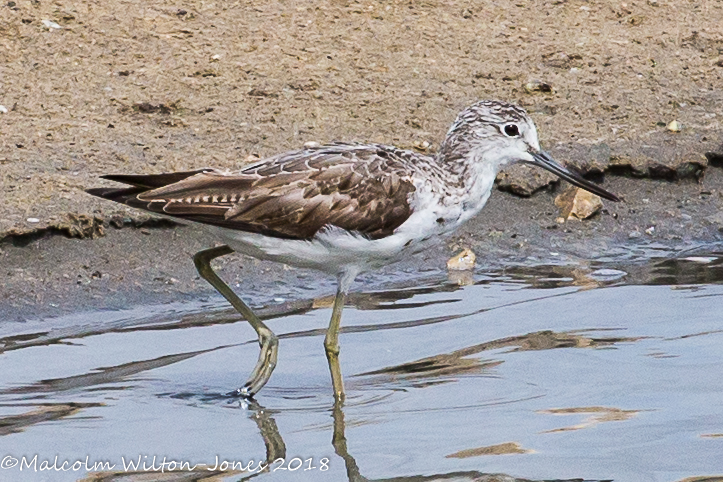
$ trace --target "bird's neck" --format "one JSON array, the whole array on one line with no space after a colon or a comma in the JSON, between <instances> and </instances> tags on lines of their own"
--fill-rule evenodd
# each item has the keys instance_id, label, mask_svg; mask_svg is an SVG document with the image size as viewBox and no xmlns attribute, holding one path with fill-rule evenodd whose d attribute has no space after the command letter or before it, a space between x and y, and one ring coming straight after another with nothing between
<instances>
[{"instance_id":1,"label":"bird's neck","mask_svg":"<svg viewBox=\"0 0 723 482\"><path fill-rule=\"evenodd\" d=\"M456 142L456 138L448 136L437 154L437 163L445 173L455 179L463 192L462 196L467 204L474 209L481 209L490 194L500 167L495 161L493 152L481 149L477 146L473 147L464 142Z\"/></svg>"}]
</instances>

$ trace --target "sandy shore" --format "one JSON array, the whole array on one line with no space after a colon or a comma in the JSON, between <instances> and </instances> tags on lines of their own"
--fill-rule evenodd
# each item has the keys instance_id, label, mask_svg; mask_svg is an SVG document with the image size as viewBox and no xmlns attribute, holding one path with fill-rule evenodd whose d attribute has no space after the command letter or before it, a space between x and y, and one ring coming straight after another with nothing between
<instances>
[{"instance_id":1,"label":"sandy shore","mask_svg":"<svg viewBox=\"0 0 723 482\"><path fill-rule=\"evenodd\" d=\"M490 261L495 253L523 255L546 250L584 255L605 252L605 246L646 243L685 245L720 241L723 166L723 4L712 0L688 4L654 0L629 2L546 1L472 5L468 2L267 2L221 3L67 2L15 1L3 6L0 18L0 103L7 111L0 114L0 257L4 273L2 312L13 314L86 306L121 305L156 293L159 299L206 289L196 280L189 258L193 251L214 242L191 228L178 228L84 194L84 188L106 185L96 177L107 172L160 172L209 166L234 169L251 159L299 147L306 141L373 141L433 152L460 108L480 98L498 98L524 105L535 119L544 146L560 159L603 182L626 199L589 221L558 226L551 174L519 166L499 175L499 188L530 199L496 193L482 216L428 257L410 261L410 266L439 265L460 246L471 246ZM298 273L263 264L226 262L254 278L270 269L293 285ZM678 133L666 128L673 120L683 127Z\"/></svg>"}]
</instances>

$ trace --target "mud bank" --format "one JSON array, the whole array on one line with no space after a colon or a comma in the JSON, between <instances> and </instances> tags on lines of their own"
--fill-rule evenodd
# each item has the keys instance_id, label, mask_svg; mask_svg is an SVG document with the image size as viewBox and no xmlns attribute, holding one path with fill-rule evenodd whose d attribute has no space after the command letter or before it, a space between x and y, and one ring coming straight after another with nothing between
<instances>
[{"instance_id":1,"label":"mud bank","mask_svg":"<svg viewBox=\"0 0 723 482\"><path fill-rule=\"evenodd\" d=\"M373 141L434 153L458 110L480 98L498 98L524 105L535 119L544 148L625 198L625 204L611 205L590 221L558 225L552 197L561 190L550 173L518 165L499 175L498 188L518 195L495 193L480 217L426 256L406 261L402 270L443 269L445 259L460 247L473 247L482 266L510 256L524 257L556 252L587 257L601 256L615 247L654 244L685 247L720 241L723 150L723 38L719 29L723 6L714 0L685 4L655 1L592 5L582 1L542 1L471 5L467 2L389 2L369 5L356 2L245 2L239 6L199 2L146 4L142 2L9 2L0 13L0 79L0 170L0 264L4 277L0 310L7 316L87 305L114 307L150 296L166 299L209 291L196 278L189 256L214 241L190 227L181 227L87 196L83 189L105 185L97 176L112 172L163 172L207 166L235 169L252 159L296 148L309 141ZM236 258L219 262L247 293L284 291L273 284L307 285L296 271ZM321 291L330 284L316 275L311 275Z\"/></svg>"}]
</instances>

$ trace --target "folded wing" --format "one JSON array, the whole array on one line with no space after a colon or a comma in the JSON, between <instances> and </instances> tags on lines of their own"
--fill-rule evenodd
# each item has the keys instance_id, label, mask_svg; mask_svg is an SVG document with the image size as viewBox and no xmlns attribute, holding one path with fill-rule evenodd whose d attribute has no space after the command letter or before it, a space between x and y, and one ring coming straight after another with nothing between
<instances>
[{"instance_id":1,"label":"folded wing","mask_svg":"<svg viewBox=\"0 0 723 482\"><path fill-rule=\"evenodd\" d=\"M333 145L293 152L274 157L234 174L223 173L212 169L148 176L117 175L104 178L131 184L130 188L88 190L92 194L143 209L197 222L282 238L309 239L326 227L333 226L360 233L372 239L378 239L391 235L412 213L408 197L415 189L395 149L382 146Z\"/></svg>"}]
</instances>

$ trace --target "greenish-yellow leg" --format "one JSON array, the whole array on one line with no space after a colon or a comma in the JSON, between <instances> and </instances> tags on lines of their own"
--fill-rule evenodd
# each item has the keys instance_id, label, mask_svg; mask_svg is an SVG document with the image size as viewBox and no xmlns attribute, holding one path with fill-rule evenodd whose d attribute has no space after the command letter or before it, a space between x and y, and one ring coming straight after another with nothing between
<instances>
[{"instance_id":1,"label":"greenish-yellow leg","mask_svg":"<svg viewBox=\"0 0 723 482\"><path fill-rule=\"evenodd\" d=\"M340 328L341 316L346 296L345 290L340 286L335 297L331 319L324 343L325 348L331 374L332 382L334 393L335 401L339 403L344 401L345 395L342 376L338 359L339 353L338 333Z\"/></svg>"},{"instance_id":2,"label":"greenish-yellow leg","mask_svg":"<svg viewBox=\"0 0 723 482\"><path fill-rule=\"evenodd\" d=\"M235 396L253 397L268 381L277 363L278 349L278 338L236 294L223 282L213 270L210 263L215 258L233 253L231 248L225 245L204 250L195 254L193 259L197 270L201 277L210 283L249 323L257 333L260 346L260 353L259 358L248 380L244 385L233 392Z\"/></svg>"}]
</instances>

